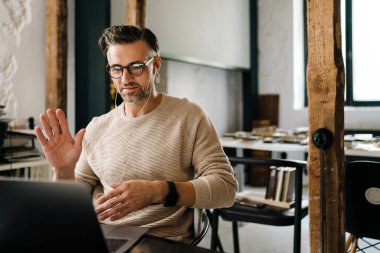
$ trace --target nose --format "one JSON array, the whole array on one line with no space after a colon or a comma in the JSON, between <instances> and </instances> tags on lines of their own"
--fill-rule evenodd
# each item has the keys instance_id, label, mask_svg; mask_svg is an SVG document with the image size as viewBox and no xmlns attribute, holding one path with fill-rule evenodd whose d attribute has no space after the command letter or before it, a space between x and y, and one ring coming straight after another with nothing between
<instances>
[{"instance_id":1,"label":"nose","mask_svg":"<svg viewBox=\"0 0 380 253\"><path fill-rule=\"evenodd\" d=\"M134 77L130 75L128 71L125 69L123 71L123 76L122 74L121 80L123 83L127 83L131 81L132 80L134 80Z\"/></svg>"}]
</instances>

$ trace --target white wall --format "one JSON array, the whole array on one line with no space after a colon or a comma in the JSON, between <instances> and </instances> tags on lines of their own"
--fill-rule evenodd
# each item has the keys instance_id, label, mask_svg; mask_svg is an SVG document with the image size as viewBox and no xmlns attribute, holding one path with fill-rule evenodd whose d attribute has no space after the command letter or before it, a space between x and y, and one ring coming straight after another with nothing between
<instances>
[{"instance_id":1,"label":"white wall","mask_svg":"<svg viewBox=\"0 0 380 253\"><path fill-rule=\"evenodd\" d=\"M39 114L45 110L45 67L44 63L45 17L45 1L41 0L36 1L14 1L0 0L0 104L6 104L8 116L14 119L16 124L27 124L27 118L31 116L35 118L37 125ZM303 0L259 0L259 93L280 93L280 127L292 129L299 126L308 126L307 110L296 106L294 93L297 93L293 84L298 82L300 78L293 66L297 53L293 45L295 34L293 16L294 2ZM200 66L172 61L168 61L163 68L160 89L174 95L188 98L202 105L209 114L219 133L240 130L242 125L241 105L241 76L238 72ZM380 129L380 108L346 108L345 113L346 128L365 128ZM69 46L68 109L70 129L74 126L74 47L74 0L69 0ZM124 23L124 7L117 10L123 15L112 15L112 24ZM124 0L112 0L112 11L115 12L115 1L123 4ZM5 5L10 2L15 11Z\"/></svg>"},{"instance_id":2,"label":"white wall","mask_svg":"<svg viewBox=\"0 0 380 253\"><path fill-rule=\"evenodd\" d=\"M185 97L197 103L203 107L209 116L214 125L219 135L221 135L225 132L237 131L242 129L242 84L242 76L240 72L214 68L172 61L165 61L166 65L161 72L162 82L161 87L166 84L166 88L161 88L161 90L167 89L167 94L179 97Z\"/></svg>"},{"instance_id":3,"label":"white wall","mask_svg":"<svg viewBox=\"0 0 380 253\"><path fill-rule=\"evenodd\" d=\"M0 0L0 104L6 104L7 117L11 118L16 125L24 125L28 126L28 117L34 117L36 125L40 125L39 119L39 115L45 111L45 0L23 0L25 1ZM74 130L75 120L75 80L74 71L75 65L74 34L74 17L75 5L74 0L68 0L68 38L69 42L68 51L68 87L67 111L70 130Z\"/></svg>"},{"instance_id":4,"label":"white wall","mask_svg":"<svg viewBox=\"0 0 380 253\"><path fill-rule=\"evenodd\" d=\"M36 1L20 1L23 7L17 6L12 20L10 12L4 3L9 2L15 4L19 2L0 0L0 55L0 102L6 102L9 116L13 118L16 124L27 124L27 118L31 116L35 118L35 123L39 125L39 115L45 111L45 1L40 0ZM236 131L241 129L242 120L241 83L241 74L237 71L232 71L177 62L169 60L162 69L162 81L158 89L171 95L186 97L204 107L212 120L219 134L228 131ZM74 33L74 0L68 0L69 19L68 24L68 116L70 129L74 129L75 112L74 69L75 64ZM124 23L124 7L116 9L122 15L113 15L111 23ZM124 4L124 0L112 1L112 11L116 12L114 3ZM6 27L14 28L15 34L9 34ZM18 39L19 43L15 43Z\"/></svg>"},{"instance_id":5,"label":"white wall","mask_svg":"<svg viewBox=\"0 0 380 253\"><path fill-rule=\"evenodd\" d=\"M298 97L303 95L302 87L299 87L302 77L299 70L295 69L294 61L302 66L302 56L299 52L301 44L293 39L300 39L299 32L293 27L300 27L300 25L294 22L293 14L299 15L297 7L302 0L258 0L259 30L258 34L259 42L259 93L275 93L280 94L280 127L291 129L301 126L308 126L308 113L306 108L302 108L303 102L303 97ZM380 129L380 107L364 108L354 108L345 108L345 129ZM294 89L294 85L298 85L297 90Z\"/></svg>"},{"instance_id":6,"label":"white wall","mask_svg":"<svg viewBox=\"0 0 380 253\"><path fill-rule=\"evenodd\" d=\"M45 78L44 74L45 64L44 54L45 6L44 1L12 1L0 0L0 39L1 43L0 50L0 101L6 105L7 116L14 120L15 124L28 124L27 118L33 116L37 121L40 113L44 110L45 98Z\"/></svg>"},{"instance_id":7,"label":"white wall","mask_svg":"<svg viewBox=\"0 0 380 253\"><path fill-rule=\"evenodd\" d=\"M160 73L161 77L161 81L157 86L157 90L173 96L181 97L185 97L197 103L203 107L212 121L219 135L225 132L242 130L242 76L240 72L180 62L169 60L164 60ZM111 25L123 24L126 7L124 0L113 0L111 3ZM153 9L157 13L161 13L161 9L171 8L162 4ZM187 21L191 22L197 17L193 17ZM162 41L159 41L161 47L165 47ZM147 17L148 21L151 13L147 12ZM239 26L239 20L236 20L236 26ZM186 36L185 32L182 36ZM223 50L219 53L223 54Z\"/></svg>"},{"instance_id":8,"label":"white wall","mask_svg":"<svg viewBox=\"0 0 380 253\"><path fill-rule=\"evenodd\" d=\"M185 59L190 62L197 63L207 63L208 65L235 68L240 68L249 69L250 65L250 47L249 24L249 0L169 0L147 0L147 26L151 28L156 34L161 42L161 54L167 58L172 59Z\"/></svg>"},{"instance_id":9,"label":"white wall","mask_svg":"<svg viewBox=\"0 0 380 253\"><path fill-rule=\"evenodd\" d=\"M281 128L293 129L299 126L308 126L307 110L294 110L293 103L294 98L293 91L293 35L292 0L258 0L258 16L259 22L258 26L259 70L259 94L271 93L280 95L279 124Z\"/></svg>"}]
</instances>

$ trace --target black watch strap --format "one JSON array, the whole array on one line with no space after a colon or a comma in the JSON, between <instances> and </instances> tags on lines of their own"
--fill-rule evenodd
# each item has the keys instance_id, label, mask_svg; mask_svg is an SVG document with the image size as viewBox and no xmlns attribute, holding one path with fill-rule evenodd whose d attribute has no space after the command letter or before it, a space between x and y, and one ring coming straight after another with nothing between
<instances>
[{"instance_id":1,"label":"black watch strap","mask_svg":"<svg viewBox=\"0 0 380 253\"><path fill-rule=\"evenodd\" d=\"M168 187L169 188L169 192L165 198L163 205L166 207L171 207L176 205L179 197L176 188L175 183L171 181L167 181Z\"/></svg>"}]
</instances>

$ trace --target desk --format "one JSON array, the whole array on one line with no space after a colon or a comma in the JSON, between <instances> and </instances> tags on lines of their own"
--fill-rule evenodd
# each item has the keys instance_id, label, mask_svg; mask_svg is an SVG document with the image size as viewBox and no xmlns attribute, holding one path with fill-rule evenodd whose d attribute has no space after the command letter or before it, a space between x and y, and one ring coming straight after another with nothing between
<instances>
[{"instance_id":1,"label":"desk","mask_svg":"<svg viewBox=\"0 0 380 253\"><path fill-rule=\"evenodd\" d=\"M307 145L294 144L278 143L263 143L265 142L259 140L257 141L246 140L234 138L220 138L221 145L224 147L240 149L265 150L263 151L285 152L307 152L308 148Z\"/></svg>"},{"instance_id":2,"label":"desk","mask_svg":"<svg viewBox=\"0 0 380 253\"><path fill-rule=\"evenodd\" d=\"M380 158L380 151L371 151L356 149L346 149L345 151L345 155L348 156L368 157L371 157Z\"/></svg>"},{"instance_id":3,"label":"desk","mask_svg":"<svg viewBox=\"0 0 380 253\"><path fill-rule=\"evenodd\" d=\"M288 153L288 158L293 159L300 160L304 160L304 154L308 152L308 145L295 144L279 143L265 143L260 140L247 140L236 138L224 137L220 139L221 146L225 148L236 148L236 156L243 156L243 149L260 150L276 152L284 152ZM357 149L345 149L345 155L348 156L365 157L380 158L380 150L372 151L363 150ZM245 177L244 168L241 164L235 167L235 176L239 184L239 189L241 192L244 188Z\"/></svg>"},{"instance_id":4,"label":"desk","mask_svg":"<svg viewBox=\"0 0 380 253\"><path fill-rule=\"evenodd\" d=\"M217 252L211 250L195 246L169 240L151 236L148 235L143 237L141 241L128 252L133 253L188 253L208 253Z\"/></svg>"},{"instance_id":5,"label":"desk","mask_svg":"<svg viewBox=\"0 0 380 253\"><path fill-rule=\"evenodd\" d=\"M293 144L279 143L263 143L263 141L255 141L233 138L227 137L229 138L220 138L221 145L224 147L229 148L244 149L261 150L277 152L304 152L304 153L308 152L308 145ZM380 158L380 150L369 151L365 150L355 149L345 149L345 155L348 156L372 157Z\"/></svg>"}]
</instances>

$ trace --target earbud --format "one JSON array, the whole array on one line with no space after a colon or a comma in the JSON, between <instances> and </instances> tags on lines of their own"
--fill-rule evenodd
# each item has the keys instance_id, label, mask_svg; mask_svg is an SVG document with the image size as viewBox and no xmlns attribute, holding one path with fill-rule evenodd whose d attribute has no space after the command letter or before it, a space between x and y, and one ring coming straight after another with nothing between
<instances>
[{"instance_id":1,"label":"earbud","mask_svg":"<svg viewBox=\"0 0 380 253\"><path fill-rule=\"evenodd\" d=\"M119 87L114 83L113 83L115 88L118 94L119 93L120 93Z\"/></svg>"},{"instance_id":2,"label":"earbud","mask_svg":"<svg viewBox=\"0 0 380 253\"><path fill-rule=\"evenodd\" d=\"M118 93L115 94L114 107L117 108L117 97Z\"/></svg>"},{"instance_id":3,"label":"earbud","mask_svg":"<svg viewBox=\"0 0 380 253\"><path fill-rule=\"evenodd\" d=\"M116 109L117 107L117 99L118 93L120 93L119 87L114 83L113 83L115 88L117 92L116 91L115 96L114 105Z\"/></svg>"}]
</instances>

